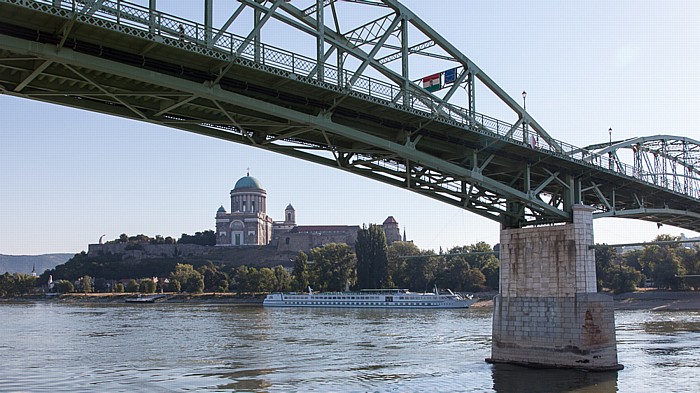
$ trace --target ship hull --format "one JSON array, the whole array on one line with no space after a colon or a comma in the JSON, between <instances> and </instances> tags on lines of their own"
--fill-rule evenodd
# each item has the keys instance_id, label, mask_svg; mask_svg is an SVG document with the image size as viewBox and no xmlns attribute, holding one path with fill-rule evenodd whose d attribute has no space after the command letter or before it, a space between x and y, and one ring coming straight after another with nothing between
<instances>
[{"instance_id":1,"label":"ship hull","mask_svg":"<svg viewBox=\"0 0 700 393\"><path fill-rule=\"evenodd\" d=\"M262 304L267 307L344 308L377 308L400 309L452 309L467 308L477 300L456 295L421 294L405 292L403 293L378 293L373 294L355 293L321 293L315 294L293 293L276 293L268 295Z\"/></svg>"}]
</instances>

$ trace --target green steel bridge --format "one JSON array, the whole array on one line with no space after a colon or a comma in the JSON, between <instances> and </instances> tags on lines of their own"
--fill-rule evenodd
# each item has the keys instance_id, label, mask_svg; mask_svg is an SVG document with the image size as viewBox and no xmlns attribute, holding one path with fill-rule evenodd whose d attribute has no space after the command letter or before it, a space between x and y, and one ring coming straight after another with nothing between
<instances>
[{"instance_id":1,"label":"green steel bridge","mask_svg":"<svg viewBox=\"0 0 700 393\"><path fill-rule=\"evenodd\" d=\"M658 134L579 148L553 138L534 118L464 54L397 0L243 0L223 2L204 0L203 24L160 11L156 0L134 3L117 0L0 0L0 93L152 123L257 147L340 169L406 189L484 216L511 228L571 221L574 203L595 207L594 217L622 217L640 219L700 231L700 142L689 138ZM508 122L477 112L477 92L493 95L513 116ZM417 74L428 63L433 72Z\"/></svg>"}]
</instances>

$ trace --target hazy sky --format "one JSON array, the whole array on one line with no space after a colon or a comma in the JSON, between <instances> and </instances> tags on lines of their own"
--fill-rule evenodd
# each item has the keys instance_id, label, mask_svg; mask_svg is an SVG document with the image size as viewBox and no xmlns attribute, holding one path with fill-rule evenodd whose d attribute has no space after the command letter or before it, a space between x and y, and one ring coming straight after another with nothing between
<instances>
[{"instance_id":1,"label":"hazy sky","mask_svg":"<svg viewBox=\"0 0 700 393\"><path fill-rule=\"evenodd\" d=\"M0 95L0 254L37 254L55 252L80 252L104 234L107 240L117 238L121 233L172 236L215 228L214 213L221 204L230 209L229 192L248 167L267 191L268 214L281 221L286 204L293 203L299 225L380 223L391 214L421 249L435 249L482 242L498 243L499 225L476 215L406 191L337 170L245 146L139 122ZM528 1L406 0L405 4L473 61L518 102L526 89L528 111L553 137L580 147L608 140L608 129L613 128L613 139L660 134L680 135L700 139L697 117L700 106L700 1ZM634 220L604 219L595 221L595 242L611 243L646 241L662 233L699 236L691 231ZM201 20L201 7L188 9L195 1L178 3L184 16ZM488 100L477 97L477 111L497 117ZM429 60L421 66L430 71Z\"/></svg>"}]
</instances>

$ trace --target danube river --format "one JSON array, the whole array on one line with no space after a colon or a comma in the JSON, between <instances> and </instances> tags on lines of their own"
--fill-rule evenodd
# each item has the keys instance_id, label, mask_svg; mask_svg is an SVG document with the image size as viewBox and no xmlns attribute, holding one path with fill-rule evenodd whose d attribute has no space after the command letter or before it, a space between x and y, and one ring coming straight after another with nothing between
<instances>
[{"instance_id":1,"label":"danube river","mask_svg":"<svg viewBox=\"0 0 700 393\"><path fill-rule=\"evenodd\" d=\"M696 392L700 383L700 312L680 312L620 311L616 313L619 360L626 368L618 373L593 373L559 370L536 370L512 366L490 365L483 360L490 355L491 309L447 310L274 309L212 304L94 304L38 302L34 303L0 303L0 392L49 392L104 391L114 392L229 391L266 392L590 392Z\"/></svg>"}]
</instances>

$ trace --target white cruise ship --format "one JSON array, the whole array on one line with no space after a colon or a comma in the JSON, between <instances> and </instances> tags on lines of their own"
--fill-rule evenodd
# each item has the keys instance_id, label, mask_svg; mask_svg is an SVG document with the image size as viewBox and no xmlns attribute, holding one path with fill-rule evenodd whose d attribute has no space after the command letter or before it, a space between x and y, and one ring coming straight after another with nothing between
<instances>
[{"instance_id":1,"label":"white cruise ship","mask_svg":"<svg viewBox=\"0 0 700 393\"><path fill-rule=\"evenodd\" d=\"M262 305L270 307L321 307L344 308L410 308L414 309L431 308L467 308L478 300L470 296L458 295L448 289L448 293L439 293L436 289L435 293L414 293L404 289L366 289L359 292L325 292L315 293L310 290L306 293L273 293L266 296Z\"/></svg>"}]
</instances>

